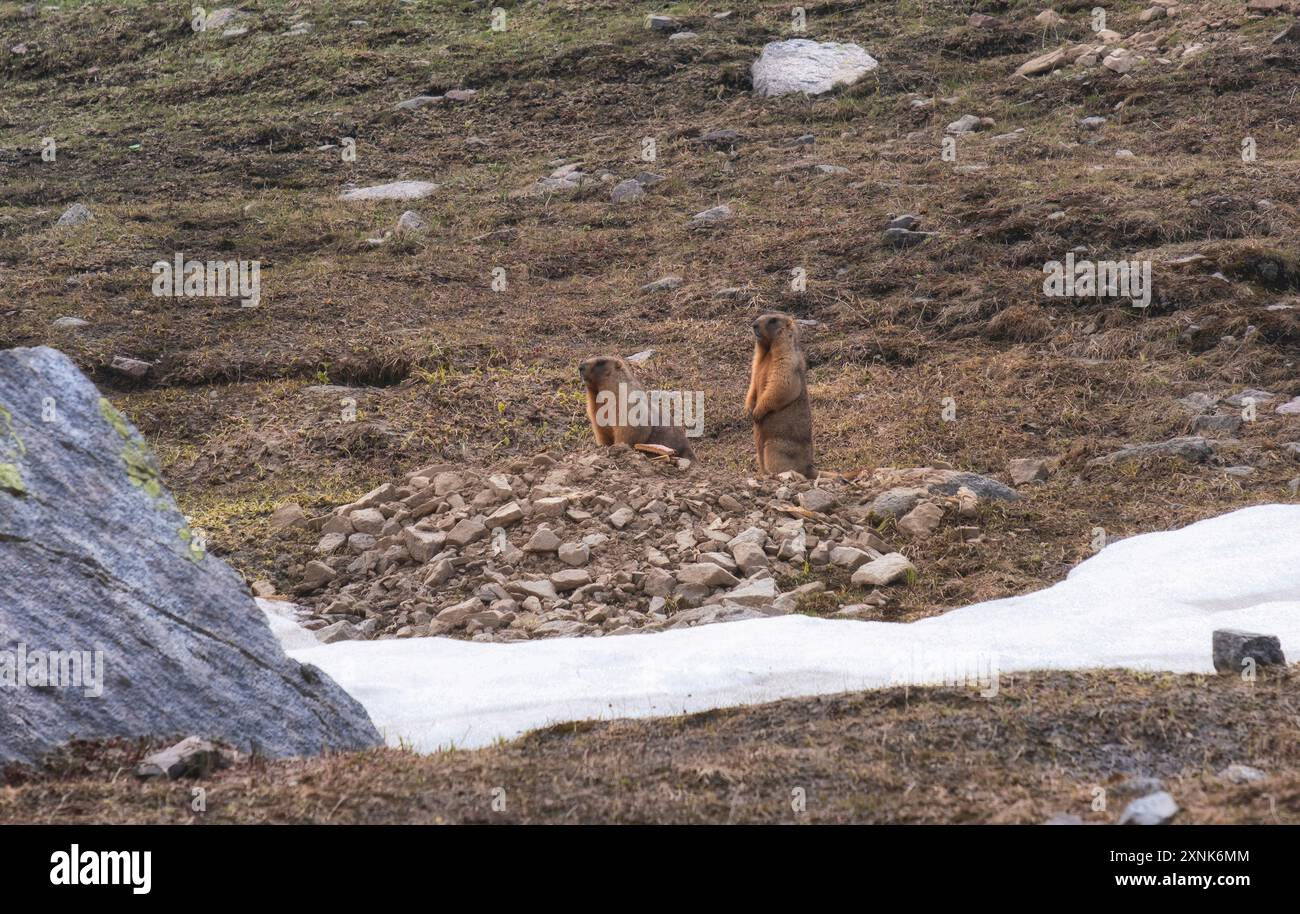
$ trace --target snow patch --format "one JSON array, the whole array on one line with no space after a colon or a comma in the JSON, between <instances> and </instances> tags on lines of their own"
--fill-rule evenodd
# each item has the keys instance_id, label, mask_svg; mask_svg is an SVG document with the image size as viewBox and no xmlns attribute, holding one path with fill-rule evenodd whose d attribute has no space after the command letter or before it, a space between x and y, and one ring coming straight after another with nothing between
<instances>
[{"instance_id":1,"label":"snow patch","mask_svg":"<svg viewBox=\"0 0 1300 914\"><path fill-rule=\"evenodd\" d=\"M847 621L791 616L716 624L655 634L485 644L440 638L319 644L293 621L291 608L261 601L282 644L293 658L317 665L362 703L389 743L427 752L450 746L472 748L561 721L668 715L796 697L886 686L904 679L913 684L944 681L943 670L993 661L1000 672L1111 667L1212 674L1211 633L1216 628L1237 628L1278 635L1289 658L1300 654L1300 506L1268 505L1244 509L1172 531L1141 535L1115 543L1075 568L1062 583L1032 594L971 605L910 624Z\"/></svg>"}]
</instances>

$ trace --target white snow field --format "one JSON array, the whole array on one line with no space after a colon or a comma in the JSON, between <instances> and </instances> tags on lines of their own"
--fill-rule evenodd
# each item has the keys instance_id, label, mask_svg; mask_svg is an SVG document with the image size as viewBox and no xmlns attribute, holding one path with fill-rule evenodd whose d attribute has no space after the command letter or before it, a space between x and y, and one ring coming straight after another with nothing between
<instances>
[{"instance_id":1,"label":"white snow field","mask_svg":"<svg viewBox=\"0 0 1300 914\"><path fill-rule=\"evenodd\" d=\"M1277 635L1290 661L1300 655L1300 506L1268 505L1244 509L1173 531L1142 535L1116 542L1074 569L1063 582L1036 593L972 605L911 624L819 619L797 615L717 624L653 634L488 643L432 638L322 644L284 615L286 604L262 603L286 651L297 660L317 664L364 705L389 743L427 752L447 747L473 748L553 723L586 719L667 715L894 684L975 681L989 689L991 672L1110 667L1192 673L1212 672L1211 632L1226 627Z\"/></svg>"}]
</instances>

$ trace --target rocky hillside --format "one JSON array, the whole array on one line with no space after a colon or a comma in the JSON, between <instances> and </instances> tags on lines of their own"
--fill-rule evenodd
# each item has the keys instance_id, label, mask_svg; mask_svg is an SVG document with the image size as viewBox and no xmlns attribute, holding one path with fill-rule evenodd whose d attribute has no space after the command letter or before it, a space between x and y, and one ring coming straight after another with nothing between
<instances>
[{"instance_id":1,"label":"rocky hillside","mask_svg":"<svg viewBox=\"0 0 1300 914\"><path fill-rule=\"evenodd\" d=\"M0 314L0 346L50 344L70 354L149 438L191 522L250 578L295 590L319 537L277 535L269 517L290 501L316 516L432 462L488 468L545 451L557 459L590 446L575 366L586 355L655 351L642 370L648 385L704 392L707 418L697 469L741 492L754 463L742 407L754 313L774 307L803 319L819 466L832 471L943 465L1005 479L1011 459L1051 459L1062 469L984 522L984 546L910 552L919 574L902 607L917 614L1050 584L1107 538L1175 526L1245 504L1295 499L1297 418L1275 410L1297 394L1296 141L1289 100L1297 61L1289 8L1272 0L1108 5L1103 30L1086 4L978 3L969 10L878 3L809 5L802 32L785 4L513 3L499 32L487 6L449 2L292 4L267 1L209 14L203 31L178 11L136 2L2 8L0 74L9 88L0 127L0 252L10 303ZM877 63L851 84L814 97L755 95L750 69L769 42L792 39L858 45ZM261 301L153 296L152 263L176 256L259 260ZM1044 295L1044 264L1070 256L1151 261L1151 301ZM1125 446L1193 435L1215 440L1214 450L1120 468L1088 463ZM1237 427L1223 398L1254 388L1276 395ZM370 199L354 191L396 182L421 199ZM694 223L694 216L725 205L730 217Z\"/></svg>"}]
</instances>

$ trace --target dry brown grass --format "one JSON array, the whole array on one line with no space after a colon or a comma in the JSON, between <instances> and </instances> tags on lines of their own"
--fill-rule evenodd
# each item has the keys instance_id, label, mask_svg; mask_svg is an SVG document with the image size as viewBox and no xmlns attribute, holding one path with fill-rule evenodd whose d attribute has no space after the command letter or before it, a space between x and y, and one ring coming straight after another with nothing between
<instances>
[{"instance_id":1,"label":"dry brown grass","mask_svg":"<svg viewBox=\"0 0 1300 914\"><path fill-rule=\"evenodd\" d=\"M1059 813L1075 813L1090 823L1114 822L1132 796L1124 787L1128 777L1159 776L1181 805L1180 823L1300 824L1300 715L1293 675L1248 685L1236 679L1100 671L1004 677L994 699L955 688L900 689L799 700L680 717L560 725L490 748L424 756L386 749L306 761L247 761L198 782L140 783L129 772L146 747L126 744L76 746L41 772L11 772L8 786L0 789L0 821L126 823L703 823L740 822L877 823L1036 823ZM1243 786L1224 782L1217 774L1234 761L1263 769L1268 779ZM207 812L194 813L192 786L206 790ZM792 809L796 788L806 795L806 813ZM1105 794L1105 809L1093 809L1099 787ZM493 808L502 790L505 810Z\"/></svg>"}]
</instances>

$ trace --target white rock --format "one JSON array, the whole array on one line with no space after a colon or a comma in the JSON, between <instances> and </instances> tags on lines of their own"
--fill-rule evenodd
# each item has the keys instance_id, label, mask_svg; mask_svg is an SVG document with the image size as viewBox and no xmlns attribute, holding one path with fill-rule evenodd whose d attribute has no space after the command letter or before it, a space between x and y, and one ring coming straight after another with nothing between
<instances>
[{"instance_id":1,"label":"white rock","mask_svg":"<svg viewBox=\"0 0 1300 914\"><path fill-rule=\"evenodd\" d=\"M1118 824L1123 825L1156 825L1167 824L1180 810L1173 797L1167 791L1159 791L1132 801L1125 809Z\"/></svg>"},{"instance_id":2,"label":"white rock","mask_svg":"<svg viewBox=\"0 0 1300 914\"><path fill-rule=\"evenodd\" d=\"M912 563L900 553L889 553L862 566L852 575L851 583L860 586L883 586L904 578L915 569Z\"/></svg>"},{"instance_id":3,"label":"white rock","mask_svg":"<svg viewBox=\"0 0 1300 914\"><path fill-rule=\"evenodd\" d=\"M341 193L339 199L346 201L409 200L427 197L440 187L440 185L425 181L399 181L386 184L350 189Z\"/></svg>"},{"instance_id":4,"label":"white rock","mask_svg":"<svg viewBox=\"0 0 1300 914\"><path fill-rule=\"evenodd\" d=\"M775 97L793 93L819 95L841 86L851 85L878 66L878 62L857 44L825 43L802 38L768 43L750 69L754 92L761 97Z\"/></svg>"}]
</instances>

